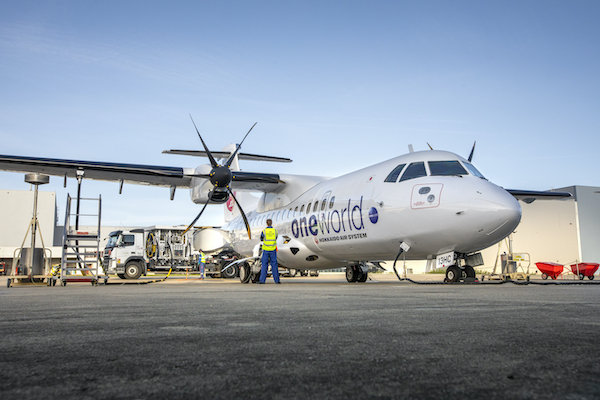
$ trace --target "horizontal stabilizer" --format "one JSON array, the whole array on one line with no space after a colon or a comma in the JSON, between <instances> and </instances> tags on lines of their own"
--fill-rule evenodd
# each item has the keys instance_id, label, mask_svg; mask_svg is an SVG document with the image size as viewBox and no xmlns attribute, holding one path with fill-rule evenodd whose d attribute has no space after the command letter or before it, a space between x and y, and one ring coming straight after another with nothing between
<instances>
[{"instance_id":1,"label":"horizontal stabilizer","mask_svg":"<svg viewBox=\"0 0 600 400\"><path fill-rule=\"evenodd\" d=\"M263 161L289 163L293 161L288 158L277 157L252 154L248 153L244 153L240 152L238 155L238 159L242 160ZM206 151L188 150L166 150L161 153L166 154L183 155L201 157L208 157L207 153ZM212 155L216 158L228 158L231 154L230 152L222 151L211 151Z\"/></svg>"},{"instance_id":2,"label":"horizontal stabilizer","mask_svg":"<svg viewBox=\"0 0 600 400\"><path fill-rule=\"evenodd\" d=\"M544 191L540 191L518 190L507 189L507 191L517 199L529 204L536 200L564 200L572 197L571 193L566 192Z\"/></svg>"}]
</instances>

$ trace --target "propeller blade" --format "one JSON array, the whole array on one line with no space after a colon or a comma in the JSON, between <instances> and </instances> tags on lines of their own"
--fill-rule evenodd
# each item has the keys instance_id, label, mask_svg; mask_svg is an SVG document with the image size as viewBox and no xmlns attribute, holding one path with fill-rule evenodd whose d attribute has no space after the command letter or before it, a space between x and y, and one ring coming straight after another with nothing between
<instances>
[{"instance_id":1,"label":"propeller blade","mask_svg":"<svg viewBox=\"0 0 600 400\"><path fill-rule=\"evenodd\" d=\"M209 150L202 138L199 132L191 115L190 113L190 117L199 137L201 141L209 159L213 168L214 168L218 167L218 164Z\"/></svg>"},{"instance_id":2,"label":"propeller blade","mask_svg":"<svg viewBox=\"0 0 600 400\"><path fill-rule=\"evenodd\" d=\"M257 123L257 121L250 129L244 137L240 144L237 147L235 151L226 162L225 166L230 167L233 160L237 154L246 138Z\"/></svg>"},{"instance_id":3,"label":"propeller blade","mask_svg":"<svg viewBox=\"0 0 600 400\"><path fill-rule=\"evenodd\" d=\"M469 156L468 159L469 162L471 162L473 157L476 143L476 141L475 141Z\"/></svg>"},{"instance_id":4,"label":"propeller blade","mask_svg":"<svg viewBox=\"0 0 600 400\"><path fill-rule=\"evenodd\" d=\"M186 233L190 230L200 217L204 211L210 200L210 198L204 205L202 209L198 215L196 217L183 232L181 235L183 236Z\"/></svg>"},{"instance_id":5,"label":"propeller blade","mask_svg":"<svg viewBox=\"0 0 600 400\"><path fill-rule=\"evenodd\" d=\"M246 226L249 239L251 239L251 233L249 224L246 216L242 208L237 199L229 187L227 187L227 189L230 195L231 195L240 211L241 214Z\"/></svg>"}]
</instances>

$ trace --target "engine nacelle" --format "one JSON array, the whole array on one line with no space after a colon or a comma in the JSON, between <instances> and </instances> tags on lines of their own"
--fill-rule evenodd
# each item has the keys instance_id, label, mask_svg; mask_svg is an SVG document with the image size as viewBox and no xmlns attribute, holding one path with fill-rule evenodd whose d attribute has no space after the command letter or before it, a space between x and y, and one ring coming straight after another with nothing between
<instances>
[{"instance_id":1,"label":"engine nacelle","mask_svg":"<svg viewBox=\"0 0 600 400\"><path fill-rule=\"evenodd\" d=\"M212 183L208 179L195 177L192 178L190 194L191 199L194 203L199 204L203 204L207 202L209 198L209 193L214 187ZM208 175L211 171L211 166L207 164L198 166L195 170L195 174L202 175Z\"/></svg>"}]
</instances>

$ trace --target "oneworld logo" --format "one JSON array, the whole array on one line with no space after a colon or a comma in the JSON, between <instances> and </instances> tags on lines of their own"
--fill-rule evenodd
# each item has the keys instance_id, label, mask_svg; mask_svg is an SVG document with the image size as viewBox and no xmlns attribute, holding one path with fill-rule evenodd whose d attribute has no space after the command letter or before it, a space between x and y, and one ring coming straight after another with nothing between
<instances>
[{"instance_id":1,"label":"oneworld logo","mask_svg":"<svg viewBox=\"0 0 600 400\"><path fill-rule=\"evenodd\" d=\"M296 238L330 234L356 231L360 231L365 229L362 210L363 198L362 195L360 199L355 205L350 198L348 201L347 207L314 214L293 220L291 226L292 235ZM376 209L372 208L369 212L369 218L372 223L376 223L378 219Z\"/></svg>"}]
</instances>

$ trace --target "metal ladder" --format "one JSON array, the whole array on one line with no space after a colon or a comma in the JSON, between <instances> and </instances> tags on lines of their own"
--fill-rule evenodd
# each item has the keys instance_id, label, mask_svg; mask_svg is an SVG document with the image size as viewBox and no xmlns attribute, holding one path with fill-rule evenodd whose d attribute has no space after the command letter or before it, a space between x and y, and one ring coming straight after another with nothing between
<instances>
[{"instance_id":1,"label":"metal ladder","mask_svg":"<svg viewBox=\"0 0 600 400\"><path fill-rule=\"evenodd\" d=\"M99 276L100 252L100 247L101 197L95 198L72 198L68 194L65 215L65 222L62 243L62 253L60 275L61 286L66 285L68 281L89 282L96 286L100 277L106 282L109 276ZM93 226L96 230L79 230L80 218L89 220L89 226ZM72 212L72 200L77 200L76 210ZM97 210L94 206L97 201Z\"/></svg>"}]
</instances>

